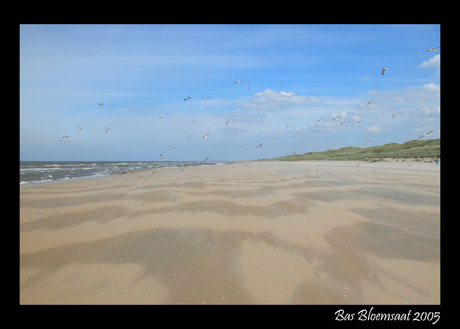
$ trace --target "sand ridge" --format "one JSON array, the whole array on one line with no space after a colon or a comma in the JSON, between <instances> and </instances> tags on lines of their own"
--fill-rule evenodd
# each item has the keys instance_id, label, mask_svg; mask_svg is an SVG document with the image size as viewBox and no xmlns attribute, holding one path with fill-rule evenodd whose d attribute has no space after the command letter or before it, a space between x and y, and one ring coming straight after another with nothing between
<instances>
[{"instance_id":1,"label":"sand ridge","mask_svg":"<svg viewBox=\"0 0 460 329\"><path fill-rule=\"evenodd\" d=\"M430 163L398 163L329 162L301 161L292 163L282 162L250 162L208 167L164 168L152 174L149 170L122 175L49 183L20 186L20 303L25 304L276 304L348 304L408 303L440 304L440 167Z\"/></svg>"}]
</instances>

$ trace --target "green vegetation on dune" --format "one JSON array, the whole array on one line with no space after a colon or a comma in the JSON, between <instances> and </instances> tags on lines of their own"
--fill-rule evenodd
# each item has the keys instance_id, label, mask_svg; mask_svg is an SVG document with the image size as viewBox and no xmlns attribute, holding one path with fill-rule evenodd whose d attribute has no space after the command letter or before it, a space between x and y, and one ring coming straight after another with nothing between
<instances>
[{"instance_id":1,"label":"green vegetation on dune","mask_svg":"<svg viewBox=\"0 0 460 329\"><path fill-rule=\"evenodd\" d=\"M402 144L396 143L392 143L376 146L364 148L356 147L346 147L335 150L330 150L322 152L310 152L302 154L280 157L275 158L270 160L287 161L310 160L361 160L368 161L377 159L390 158L441 158L440 138L437 139L421 140L412 140Z\"/></svg>"}]
</instances>

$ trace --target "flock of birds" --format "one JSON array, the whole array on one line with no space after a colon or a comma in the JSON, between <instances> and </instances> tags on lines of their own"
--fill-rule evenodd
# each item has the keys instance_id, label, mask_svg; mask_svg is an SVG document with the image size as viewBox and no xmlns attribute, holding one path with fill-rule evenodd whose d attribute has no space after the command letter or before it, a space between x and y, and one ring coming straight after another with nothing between
<instances>
[{"instance_id":1,"label":"flock of birds","mask_svg":"<svg viewBox=\"0 0 460 329\"><path fill-rule=\"evenodd\" d=\"M432 133L435 131L433 130L430 131L422 135L417 139L420 139L426 137L427 137ZM427 50L427 52L435 52L441 46L439 46ZM403 113L402 111L398 111L392 114L392 118L395 119L395 118L398 114ZM383 76L387 70L388 72L388 68L384 67L380 69ZM341 118L341 115L337 115L332 118L332 120L337 121ZM352 124L352 125L357 126L363 120L359 120L353 123ZM375 103L373 101L369 101L365 104L368 106ZM368 145L372 140L368 140L362 145L364 146ZM322 122L324 119L324 117L321 118L317 120L317 124L318 123ZM387 114L383 113L385 114L381 114L378 118L381 119ZM344 121L339 123L342 126L348 123ZM295 151L290 154L297 155L298 155ZM262 145L258 145L257 147L261 146Z\"/></svg>"},{"instance_id":2,"label":"flock of birds","mask_svg":"<svg viewBox=\"0 0 460 329\"><path fill-rule=\"evenodd\" d=\"M68 135L64 135L59 141L64 144L68 143L69 141L69 137ZM166 111L162 116L158 117L159 121L161 119L165 119L167 114ZM206 139L210 135L209 131L202 136L202 138ZM159 155L163 161L168 161L164 156L164 155L160 153ZM192 98L193 97L189 96L185 98L184 97L184 102L191 100ZM109 128L109 127L105 129L104 134L106 134L113 129ZM204 97L202 97L204 101L208 101L211 97L210 96L206 97L202 96ZM226 125L228 125L232 120L232 118L230 118L226 120ZM80 127L77 123L77 129L80 131L86 127ZM239 80L234 82L233 84L240 84L242 81L242 79ZM97 103L98 107L102 107L105 103ZM248 87L248 91L251 87L251 84L246 82L245 82ZM170 144L169 147L172 151L176 148ZM205 162L208 161L210 157L208 157L201 162ZM264 143L257 145L256 148L261 147ZM131 148L131 147L129 146L124 148L128 150ZM192 137L188 137L189 140Z\"/></svg>"},{"instance_id":3,"label":"flock of birds","mask_svg":"<svg viewBox=\"0 0 460 329\"><path fill-rule=\"evenodd\" d=\"M68 143L69 139L68 135L64 135L59 141L64 144ZM429 135L435 131L431 130L424 134L419 137L418 139L430 136ZM441 46L426 50L428 52L435 52ZM332 118L333 121L337 121L343 116L337 115ZM244 80L240 79L232 83L235 85L239 85ZM380 69L383 76L388 69L388 68L384 67ZM399 114L404 112L398 111L394 113L392 115L393 119ZM362 120L358 120L350 125L358 126ZM184 103L192 99L191 95L184 98ZM211 134L208 132L201 137L206 139ZM162 116L158 117L159 120L166 118L166 111ZM109 128L105 128L104 134L106 134L113 129ZM318 123L322 122L326 118L322 117L316 121ZM226 126L232 121L232 117L226 120ZM207 101L211 98L210 96L206 97L203 96L203 101ZM162 155L164 154L159 154L163 161L169 161ZM365 104L368 106L375 103L373 101L369 101ZM256 148L262 147L265 143L261 143L257 145L256 144ZM77 129L80 131L86 127L81 127L77 124ZM247 82L243 82L248 86L249 91L251 87L251 84ZM363 146L367 145L373 140L367 140ZM102 107L105 103L97 103L98 107ZM382 114L377 118L381 119L387 114ZM339 123L342 126L348 123L343 121ZM170 149L173 150L176 148L169 144ZM130 150L131 147L129 146L124 148ZM293 155L298 155L296 152L292 152ZM202 161L205 162L209 159L209 157ZM288 128L291 126L285 126ZM187 138L190 139L190 137Z\"/></svg>"}]
</instances>

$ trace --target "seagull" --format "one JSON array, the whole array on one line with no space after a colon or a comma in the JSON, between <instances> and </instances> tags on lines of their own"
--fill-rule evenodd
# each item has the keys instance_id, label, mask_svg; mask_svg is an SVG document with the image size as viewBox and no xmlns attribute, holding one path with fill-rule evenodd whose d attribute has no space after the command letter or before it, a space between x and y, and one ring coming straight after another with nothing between
<instances>
[{"instance_id":1,"label":"seagull","mask_svg":"<svg viewBox=\"0 0 460 329\"><path fill-rule=\"evenodd\" d=\"M105 103L98 103L98 107L102 107L104 104Z\"/></svg>"},{"instance_id":2,"label":"seagull","mask_svg":"<svg viewBox=\"0 0 460 329\"><path fill-rule=\"evenodd\" d=\"M385 68L385 67L381 69L382 75L384 75L384 72L389 69L387 68Z\"/></svg>"},{"instance_id":3,"label":"seagull","mask_svg":"<svg viewBox=\"0 0 460 329\"><path fill-rule=\"evenodd\" d=\"M427 133L419 137L418 139L420 139L424 137L428 137L434 130L432 130Z\"/></svg>"},{"instance_id":4,"label":"seagull","mask_svg":"<svg viewBox=\"0 0 460 329\"><path fill-rule=\"evenodd\" d=\"M397 114L398 114L402 112L397 112L392 115L393 119L394 119Z\"/></svg>"},{"instance_id":5,"label":"seagull","mask_svg":"<svg viewBox=\"0 0 460 329\"><path fill-rule=\"evenodd\" d=\"M186 101L191 99L190 95L189 97L187 97L183 100Z\"/></svg>"},{"instance_id":6,"label":"seagull","mask_svg":"<svg viewBox=\"0 0 460 329\"><path fill-rule=\"evenodd\" d=\"M352 125L358 126L358 125L361 121L362 120L358 120L357 122Z\"/></svg>"},{"instance_id":7,"label":"seagull","mask_svg":"<svg viewBox=\"0 0 460 329\"><path fill-rule=\"evenodd\" d=\"M210 97L203 97L204 101L208 101L209 98L212 98Z\"/></svg>"},{"instance_id":8,"label":"seagull","mask_svg":"<svg viewBox=\"0 0 460 329\"><path fill-rule=\"evenodd\" d=\"M129 147L125 147L125 149L129 150L131 147L132 146L127 146Z\"/></svg>"},{"instance_id":9,"label":"seagull","mask_svg":"<svg viewBox=\"0 0 460 329\"><path fill-rule=\"evenodd\" d=\"M209 134L210 133L206 133L202 138L207 138Z\"/></svg>"},{"instance_id":10,"label":"seagull","mask_svg":"<svg viewBox=\"0 0 460 329\"><path fill-rule=\"evenodd\" d=\"M106 127L105 132L106 135L107 131L112 130L111 128L107 128Z\"/></svg>"},{"instance_id":11,"label":"seagull","mask_svg":"<svg viewBox=\"0 0 460 329\"><path fill-rule=\"evenodd\" d=\"M64 144L69 142L70 141L66 141L60 140L59 141Z\"/></svg>"},{"instance_id":12,"label":"seagull","mask_svg":"<svg viewBox=\"0 0 460 329\"><path fill-rule=\"evenodd\" d=\"M78 123L77 126L78 130L81 130L85 128L86 127L79 127Z\"/></svg>"},{"instance_id":13,"label":"seagull","mask_svg":"<svg viewBox=\"0 0 460 329\"><path fill-rule=\"evenodd\" d=\"M163 161L167 161L163 156L161 153L160 155Z\"/></svg>"},{"instance_id":14,"label":"seagull","mask_svg":"<svg viewBox=\"0 0 460 329\"><path fill-rule=\"evenodd\" d=\"M61 138L70 138L66 135L65 135Z\"/></svg>"},{"instance_id":15,"label":"seagull","mask_svg":"<svg viewBox=\"0 0 460 329\"><path fill-rule=\"evenodd\" d=\"M438 47L439 48L441 47L440 46L427 50L427 52L433 52L437 51Z\"/></svg>"},{"instance_id":16,"label":"seagull","mask_svg":"<svg viewBox=\"0 0 460 329\"><path fill-rule=\"evenodd\" d=\"M383 114L379 117L377 118L382 119L384 115L385 116L387 114Z\"/></svg>"},{"instance_id":17,"label":"seagull","mask_svg":"<svg viewBox=\"0 0 460 329\"><path fill-rule=\"evenodd\" d=\"M262 143L258 145L257 144L256 148L261 147L263 147L261 146L265 143Z\"/></svg>"},{"instance_id":18,"label":"seagull","mask_svg":"<svg viewBox=\"0 0 460 329\"><path fill-rule=\"evenodd\" d=\"M340 119L341 115L339 115L335 117L334 116L333 120L338 120L339 117Z\"/></svg>"},{"instance_id":19,"label":"seagull","mask_svg":"<svg viewBox=\"0 0 460 329\"><path fill-rule=\"evenodd\" d=\"M363 146L365 146L369 144L372 140L368 140L370 141L365 142Z\"/></svg>"},{"instance_id":20,"label":"seagull","mask_svg":"<svg viewBox=\"0 0 460 329\"><path fill-rule=\"evenodd\" d=\"M369 106L371 104L375 104L371 101L369 101L368 103L367 101L367 106Z\"/></svg>"},{"instance_id":21,"label":"seagull","mask_svg":"<svg viewBox=\"0 0 460 329\"><path fill-rule=\"evenodd\" d=\"M240 84L240 83L242 80L241 79L237 81L232 84Z\"/></svg>"},{"instance_id":22,"label":"seagull","mask_svg":"<svg viewBox=\"0 0 460 329\"><path fill-rule=\"evenodd\" d=\"M171 145L169 145L170 149L174 149L176 148Z\"/></svg>"},{"instance_id":23,"label":"seagull","mask_svg":"<svg viewBox=\"0 0 460 329\"><path fill-rule=\"evenodd\" d=\"M251 85L252 84L246 83L248 86L248 91L250 89Z\"/></svg>"},{"instance_id":24,"label":"seagull","mask_svg":"<svg viewBox=\"0 0 460 329\"><path fill-rule=\"evenodd\" d=\"M210 158L208 156L207 158L202 161L205 162Z\"/></svg>"},{"instance_id":25,"label":"seagull","mask_svg":"<svg viewBox=\"0 0 460 329\"><path fill-rule=\"evenodd\" d=\"M164 119L166 114L166 112L162 115L164 116L162 116L157 119Z\"/></svg>"},{"instance_id":26,"label":"seagull","mask_svg":"<svg viewBox=\"0 0 460 329\"><path fill-rule=\"evenodd\" d=\"M324 118L319 118L321 119L317 120L318 123L322 121L323 119Z\"/></svg>"},{"instance_id":27,"label":"seagull","mask_svg":"<svg viewBox=\"0 0 460 329\"><path fill-rule=\"evenodd\" d=\"M344 125L346 124L346 122L342 122L339 124Z\"/></svg>"},{"instance_id":28,"label":"seagull","mask_svg":"<svg viewBox=\"0 0 460 329\"><path fill-rule=\"evenodd\" d=\"M226 125L228 125L228 124L232 119L233 118L228 118L230 119L226 120Z\"/></svg>"}]
</instances>

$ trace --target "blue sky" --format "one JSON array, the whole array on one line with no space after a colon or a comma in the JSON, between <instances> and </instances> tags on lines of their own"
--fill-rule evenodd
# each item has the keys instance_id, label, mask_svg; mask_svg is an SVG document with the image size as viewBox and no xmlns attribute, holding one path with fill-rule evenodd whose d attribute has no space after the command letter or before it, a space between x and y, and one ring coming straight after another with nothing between
<instances>
[{"instance_id":1,"label":"blue sky","mask_svg":"<svg viewBox=\"0 0 460 329\"><path fill-rule=\"evenodd\" d=\"M367 146L412 140L434 129L429 138L440 138L440 48L433 53L426 50L440 46L440 25L20 25L20 160L29 160L95 160L161 160L160 153L170 160L239 160L265 158L352 146L363 147L365 142L371 140ZM381 67L389 69L381 75Z\"/></svg>"}]
</instances>

